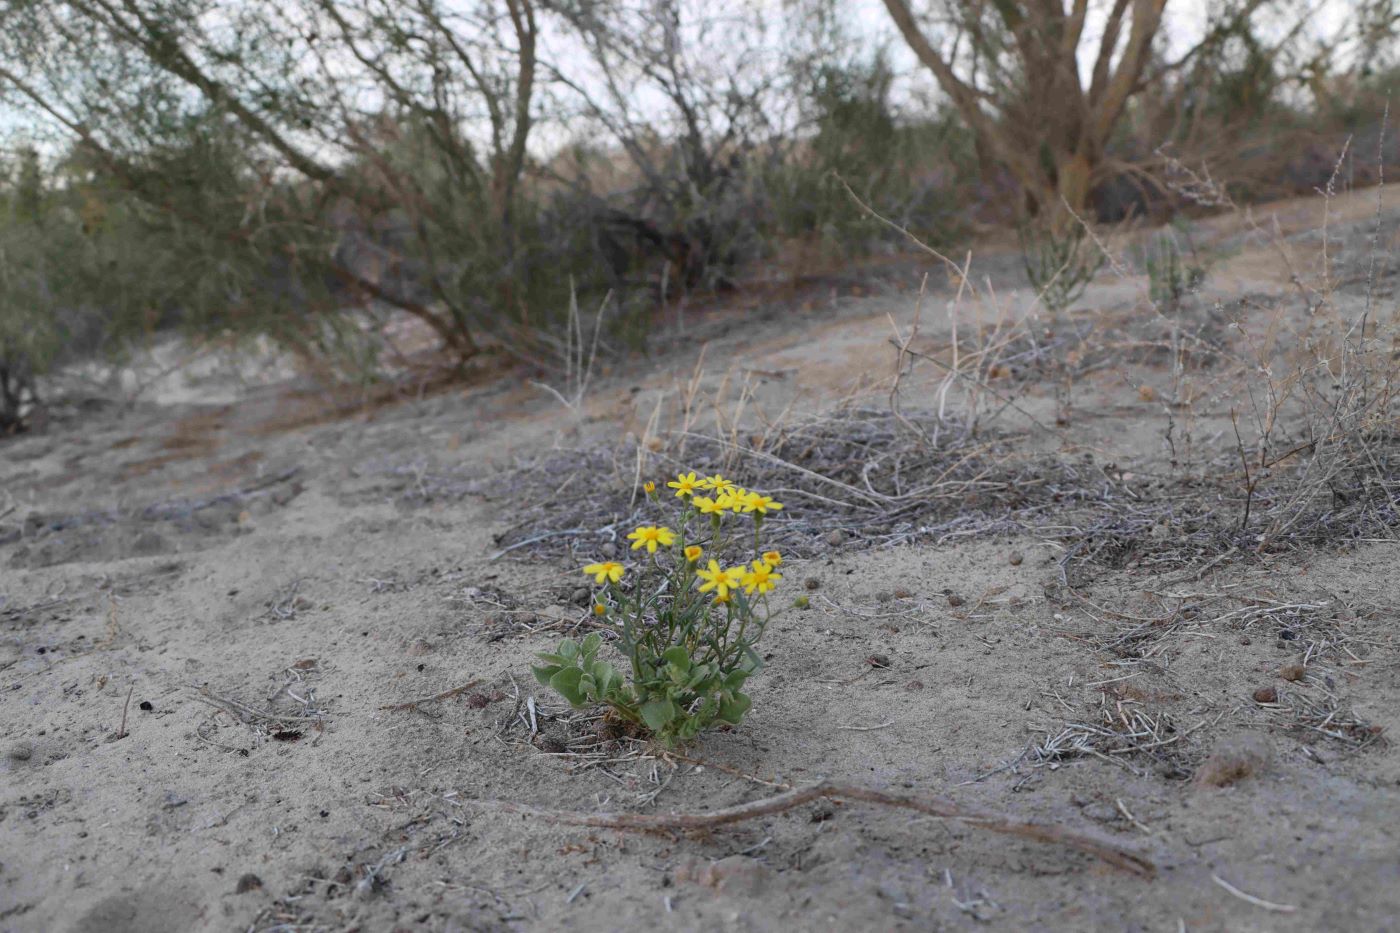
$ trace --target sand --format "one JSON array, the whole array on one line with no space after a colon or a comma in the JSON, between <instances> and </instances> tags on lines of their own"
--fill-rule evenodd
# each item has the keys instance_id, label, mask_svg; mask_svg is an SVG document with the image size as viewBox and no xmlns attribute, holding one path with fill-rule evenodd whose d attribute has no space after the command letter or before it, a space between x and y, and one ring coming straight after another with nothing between
<instances>
[{"instance_id":1,"label":"sand","mask_svg":"<svg viewBox=\"0 0 1400 933\"><path fill-rule=\"evenodd\" d=\"M679 757L625 744L613 756L576 754L591 724L530 678L530 661L582 618L574 562L521 549L496 556L523 509L492 478L543 452L617 446L670 429L705 340L701 386L734 402L747 379L744 430L851 401L886 407L894 361L890 329L912 324L918 268L849 294L695 319L688 337L653 356L604 366L576 411L517 377L322 418L318 394L287 380L146 397L129 408L87 407L0 448L0 929L12 931L714 929L1384 930L1400 910L1400 677L1394 636L1400 592L1396 544L1379 540L1225 561L1195 579L1141 565L1102 570L1072 599L1060 586L1057 543L1034 531L880 548L835 547L784 566L789 585L811 602L772 623L750 716L737 731L709 734ZM824 801L702 833L644 834L563 825L480 802L503 801L582 812L699 813L757 800L821 778L922 795L1107 838L1157 865L1149 881L1068 848L858 802ZM1166 367L1102 366L1075 383L1072 418L1053 443L1031 432L1024 443L1144 470L1164 461L1162 404L1132 384L1166 385ZM1263 246L1244 242L1207 282L1207 299L1289 294L1288 279ZM920 339L933 345L972 325L936 268ZM1131 316L1144 280L1106 275L1080 301L1081 315ZM1174 606L1170 635L1131 655L1104 649L1125 619L1154 617ZM1121 754L1087 728L1147 722L1164 744ZM928 366L905 379L903 405L936 410L941 372ZM1195 424L1197 447L1226 446L1224 408L1209 398ZM1031 306L1013 262L987 262L1007 308ZM1057 387L1029 382L1019 403L1030 417L1054 421ZM1280 210L1292 233L1306 233L1319 205L1302 201ZM1363 230L1367 201L1343 214ZM1320 727L1298 710L1334 709Z\"/></svg>"}]
</instances>

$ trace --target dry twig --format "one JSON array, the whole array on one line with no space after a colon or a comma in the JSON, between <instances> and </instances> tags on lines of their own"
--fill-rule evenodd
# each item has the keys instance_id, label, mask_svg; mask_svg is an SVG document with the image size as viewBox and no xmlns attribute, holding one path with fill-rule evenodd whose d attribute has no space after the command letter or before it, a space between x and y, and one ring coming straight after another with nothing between
<instances>
[{"instance_id":1,"label":"dry twig","mask_svg":"<svg viewBox=\"0 0 1400 933\"><path fill-rule=\"evenodd\" d=\"M918 812L934 817L959 821L972 827L1068 847L1092 855L1117 868L1147 879L1155 876L1156 866L1148 858L1106 839L1052 825L1022 822L970 809L943 798L897 794L858 785L824 781L805 788L797 788L775 796L706 813L676 814L653 814L622 812L588 813L540 808L503 800L478 800L472 802L487 808L574 825L637 831L703 830L780 813L819 799L854 800Z\"/></svg>"}]
</instances>

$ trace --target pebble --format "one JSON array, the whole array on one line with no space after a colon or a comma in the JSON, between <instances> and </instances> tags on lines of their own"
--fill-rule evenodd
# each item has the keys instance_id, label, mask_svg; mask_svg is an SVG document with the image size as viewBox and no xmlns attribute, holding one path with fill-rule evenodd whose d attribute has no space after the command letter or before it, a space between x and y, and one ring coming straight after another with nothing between
<instances>
[{"instance_id":1,"label":"pebble","mask_svg":"<svg viewBox=\"0 0 1400 933\"><path fill-rule=\"evenodd\" d=\"M1019 552L1013 552L1009 557L1009 562L1011 566L1020 566L1024 560L1024 556Z\"/></svg>"},{"instance_id":2,"label":"pebble","mask_svg":"<svg viewBox=\"0 0 1400 933\"><path fill-rule=\"evenodd\" d=\"M820 588L820 582L818 578L812 577L807 577L803 584L806 589L810 591L814 591Z\"/></svg>"},{"instance_id":3,"label":"pebble","mask_svg":"<svg viewBox=\"0 0 1400 933\"><path fill-rule=\"evenodd\" d=\"M239 878L235 889L235 893L242 894L259 889L263 887L263 882L256 874L250 873L245 873Z\"/></svg>"},{"instance_id":4,"label":"pebble","mask_svg":"<svg viewBox=\"0 0 1400 933\"><path fill-rule=\"evenodd\" d=\"M1276 688L1269 686L1264 686L1255 690L1252 696L1255 702L1262 704L1272 704L1277 702L1278 697Z\"/></svg>"},{"instance_id":5,"label":"pebble","mask_svg":"<svg viewBox=\"0 0 1400 933\"><path fill-rule=\"evenodd\" d=\"M1282 667L1279 671L1279 676L1286 681L1293 682L1301 681L1305 675L1305 668L1303 664L1299 663L1293 663Z\"/></svg>"},{"instance_id":6,"label":"pebble","mask_svg":"<svg viewBox=\"0 0 1400 933\"><path fill-rule=\"evenodd\" d=\"M16 761L27 761L31 759L33 755L33 745L25 740L11 745L7 752L8 757Z\"/></svg>"},{"instance_id":7,"label":"pebble","mask_svg":"<svg viewBox=\"0 0 1400 933\"><path fill-rule=\"evenodd\" d=\"M828 545L833 547L840 546L845 540L845 534L840 530L834 530L826 534L825 541Z\"/></svg>"},{"instance_id":8,"label":"pebble","mask_svg":"<svg viewBox=\"0 0 1400 933\"><path fill-rule=\"evenodd\" d=\"M946 597L949 606L957 608L965 603L964 598L955 593L949 593Z\"/></svg>"}]
</instances>

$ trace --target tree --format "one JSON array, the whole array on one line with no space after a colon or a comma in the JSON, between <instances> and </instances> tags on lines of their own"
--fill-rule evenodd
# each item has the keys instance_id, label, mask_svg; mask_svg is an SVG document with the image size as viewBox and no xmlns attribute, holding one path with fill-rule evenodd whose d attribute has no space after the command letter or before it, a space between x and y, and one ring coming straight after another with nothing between
<instances>
[{"instance_id":1,"label":"tree","mask_svg":"<svg viewBox=\"0 0 1400 933\"><path fill-rule=\"evenodd\" d=\"M1151 83L1179 69L1263 5L1263 0L1247 0L1215 8L1202 40L1174 62L1163 62L1156 50L1167 0L1113 0L1104 12L1096 46L1084 55L1091 12L1088 0L941 0L939 17L917 16L907 0L884 0L890 16L906 43L935 78L988 155L1007 168L1024 190L1027 211L1061 232L1074 221L1071 212L1082 216L1096 184L1104 180L1108 144L1134 97ZM1092 61L1084 76L1079 63Z\"/></svg>"},{"instance_id":2,"label":"tree","mask_svg":"<svg viewBox=\"0 0 1400 933\"><path fill-rule=\"evenodd\" d=\"M113 179L133 179L133 165L175 131L192 110L237 125L261 195L275 196L286 213L277 229L277 254L245 252L247 261L313 281L331 279L341 284L335 298L393 307L420 319L461 360L512 332L529 311L530 267L521 240L521 183L535 114L538 28L535 0L248 0L244 2L144 0L0 0L0 98L22 106L85 145ZM252 242L263 223L262 203L241 212L246 228L226 232L238 242ZM169 214L179 203L155 201L149 206ZM187 225L211 219L197 214L173 219Z\"/></svg>"}]
</instances>

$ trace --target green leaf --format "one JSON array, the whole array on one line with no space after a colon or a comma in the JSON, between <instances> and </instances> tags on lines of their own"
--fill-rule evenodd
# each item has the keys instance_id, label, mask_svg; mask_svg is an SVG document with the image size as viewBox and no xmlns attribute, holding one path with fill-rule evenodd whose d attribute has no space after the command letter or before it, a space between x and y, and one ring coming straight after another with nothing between
<instances>
[{"instance_id":1,"label":"green leaf","mask_svg":"<svg viewBox=\"0 0 1400 933\"><path fill-rule=\"evenodd\" d=\"M546 666L532 666L532 671L538 682L545 686L550 686L552 678L562 669L560 665L553 664Z\"/></svg>"},{"instance_id":2,"label":"green leaf","mask_svg":"<svg viewBox=\"0 0 1400 933\"><path fill-rule=\"evenodd\" d=\"M653 699L642 705L640 712L646 725L655 732L660 732L674 719L678 712L677 706L670 699Z\"/></svg>"},{"instance_id":3,"label":"green leaf","mask_svg":"<svg viewBox=\"0 0 1400 933\"><path fill-rule=\"evenodd\" d=\"M606 699L610 694L615 686L620 682L620 678L615 668L609 663L605 661L595 661L591 668L592 675L598 686L598 693L600 697Z\"/></svg>"},{"instance_id":4,"label":"green leaf","mask_svg":"<svg viewBox=\"0 0 1400 933\"><path fill-rule=\"evenodd\" d=\"M569 667L559 671L549 680L549 685L563 696L575 707L583 705L585 699L579 688L579 684L582 676L582 671L576 667Z\"/></svg>"},{"instance_id":5,"label":"green leaf","mask_svg":"<svg viewBox=\"0 0 1400 933\"><path fill-rule=\"evenodd\" d=\"M601 646L602 642L601 637L596 631L588 635L583 641L581 650L583 655L590 660L594 657Z\"/></svg>"},{"instance_id":6,"label":"green leaf","mask_svg":"<svg viewBox=\"0 0 1400 933\"><path fill-rule=\"evenodd\" d=\"M558 654L564 658L570 661L578 656L579 652L579 647L576 641L572 639L563 639L559 646Z\"/></svg>"},{"instance_id":7,"label":"green leaf","mask_svg":"<svg viewBox=\"0 0 1400 933\"><path fill-rule=\"evenodd\" d=\"M751 706L751 699L745 694L736 692L731 699L721 704L718 715L719 719L737 726Z\"/></svg>"},{"instance_id":8,"label":"green leaf","mask_svg":"<svg viewBox=\"0 0 1400 933\"><path fill-rule=\"evenodd\" d=\"M683 646L674 646L663 652L662 657L669 665L683 672L688 671L692 667L692 662L688 652Z\"/></svg>"}]
</instances>

